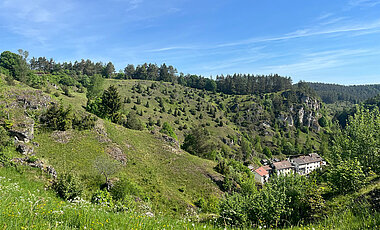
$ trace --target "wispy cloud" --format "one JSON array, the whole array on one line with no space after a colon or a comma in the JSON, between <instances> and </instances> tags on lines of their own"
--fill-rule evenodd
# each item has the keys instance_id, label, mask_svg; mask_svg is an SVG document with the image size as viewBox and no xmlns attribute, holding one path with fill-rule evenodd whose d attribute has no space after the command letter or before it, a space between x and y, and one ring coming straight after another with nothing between
<instances>
[{"instance_id":1,"label":"wispy cloud","mask_svg":"<svg viewBox=\"0 0 380 230\"><path fill-rule=\"evenodd\" d=\"M278 73L288 75L297 75L311 72L317 70L333 68L350 65L359 57L374 55L379 55L380 52L376 50L364 49L344 49L340 50L332 50L319 52L305 53L298 59L302 61L296 61L292 63L273 65L264 66L259 69L260 72L269 73Z\"/></svg>"},{"instance_id":2,"label":"wispy cloud","mask_svg":"<svg viewBox=\"0 0 380 230\"><path fill-rule=\"evenodd\" d=\"M155 52L159 52L175 50L190 49L211 49L238 46L248 45L258 43L262 43L276 41L287 40L314 36L323 35L337 34L353 32L359 32L364 34L378 33L380 28L380 19L375 21L364 23L360 23L341 25L328 28L323 27L321 28L317 28L313 27L309 28L301 29L283 35L271 37L257 37L239 41L227 43L222 43L217 45L203 46L174 46L159 48L150 50L148 51ZM325 24L332 24L337 22L343 20L343 16L339 18L336 18ZM359 33L354 34L359 36Z\"/></svg>"},{"instance_id":3,"label":"wispy cloud","mask_svg":"<svg viewBox=\"0 0 380 230\"><path fill-rule=\"evenodd\" d=\"M160 52L176 50L182 50L195 49L199 49L199 47L193 46L174 46L170 47L165 47L154 49L146 50L146 52Z\"/></svg>"},{"instance_id":4,"label":"wispy cloud","mask_svg":"<svg viewBox=\"0 0 380 230\"><path fill-rule=\"evenodd\" d=\"M126 9L126 13L127 12L137 9L143 2L143 0L128 0L128 5Z\"/></svg>"},{"instance_id":5,"label":"wispy cloud","mask_svg":"<svg viewBox=\"0 0 380 230\"><path fill-rule=\"evenodd\" d=\"M322 14L318 17L315 19L318 21L324 20L328 18L329 18L335 14L332 13L324 13Z\"/></svg>"},{"instance_id":6,"label":"wispy cloud","mask_svg":"<svg viewBox=\"0 0 380 230\"><path fill-rule=\"evenodd\" d=\"M349 6L354 7L373 7L380 4L380 0L350 0L349 2Z\"/></svg>"},{"instance_id":7,"label":"wispy cloud","mask_svg":"<svg viewBox=\"0 0 380 230\"><path fill-rule=\"evenodd\" d=\"M320 29L312 28L308 28L295 31L284 35L272 37L253 38L239 41L235 42L219 44L218 47L237 46L263 42L276 41L293 39L298 38L315 36L342 33L364 31L370 32L372 29L374 33L378 31L374 29L380 29L380 19L377 20L371 22L356 24L351 24L343 25L335 27L332 27L328 29L324 28Z\"/></svg>"},{"instance_id":8,"label":"wispy cloud","mask_svg":"<svg viewBox=\"0 0 380 230\"><path fill-rule=\"evenodd\" d=\"M63 16L68 12L71 6L71 1L65 1L65 3L52 3L51 1L43 0L30 1L26 0L6 0L0 3L0 9L1 13L0 18L8 29L13 32L21 35L27 38L30 38L40 43L44 43L54 31L60 30L64 24Z\"/></svg>"},{"instance_id":9,"label":"wispy cloud","mask_svg":"<svg viewBox=\"0 0 380 230\"><path fill-rule=\"evenodd\" d=\"M333 17L335 18L330 18L321 22L320 21L320 25L324 25L323 26L334 24L338 22L342 21L348 17Z\"/></svg>"}]
</instances>

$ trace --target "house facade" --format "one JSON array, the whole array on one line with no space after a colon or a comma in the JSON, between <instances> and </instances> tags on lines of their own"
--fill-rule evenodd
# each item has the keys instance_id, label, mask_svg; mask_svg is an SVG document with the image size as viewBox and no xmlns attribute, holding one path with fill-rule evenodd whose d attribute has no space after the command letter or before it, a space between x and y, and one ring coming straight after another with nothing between
<instances>
[{"instance_id":1,"label":"house facade","mask_svg":"<svg viewBox=\"0 0 380 230\"><path fill-rule=\"evenodd\" d=\"M311 173L313 171L319 168L325 164L324 160L316 153L312 153L310 154L293 158L290 159L290 161L294 166L295 172L301 175L307 175Z\"/></svg>"},{"instance_id":2,"label":"house facade","mask_svg":"<svg viewBox=\"0 0 380 230\"><path fill-rule=\"evenodd\" d=\"M287 175L294 172L294 167L289 161L285 160L277 162L275 162L271 165L273 165L272 168L273 168L275 173L277 173L277 175Z\"/></svg>"},{"instance_id":3,"label":"house facade","mask_svg":"<svg viewBox=\"0 0 380 230\"><path fill-rule=\"evenodd\" d=\"M272 160L275 162L268 164L270 162L260 162L265 165L260 167L255 170L253 166L247 166L253 172L255 176L255 180L263 184L267 182L272 174L283 175L288 175L292 173L296 173L300 175L307 175L326 164L322 157L321 157L316 153L311 153L311 154L300 156L293 157L287 160L280 161L276 159Z\"/></svg>"},{"instance_id":4,"label":"house facade","mask_svg":"<svg viewBox=\"0 0 380 230\"><path fill-rule=\"evenodd\" d=\"M271 169L270 166L267 165L265 166L260 167L254 171L255 179L256 181L261 183L262 184L268 182L270 174Z\"/></svg>"}]
</instances>

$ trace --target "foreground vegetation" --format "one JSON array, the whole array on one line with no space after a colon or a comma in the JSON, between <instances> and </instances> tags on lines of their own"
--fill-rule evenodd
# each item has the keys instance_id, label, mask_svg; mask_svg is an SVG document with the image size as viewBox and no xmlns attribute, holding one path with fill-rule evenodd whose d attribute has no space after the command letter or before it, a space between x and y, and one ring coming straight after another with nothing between
<instances>
[{"instance_id":1,"label":"foreground vegetation","mask_svg":"<svg viewBox=\"0 0 380 230\"><path fill-rule=\"evenodd\" d=\"M31 175L40 173L36 171L20 173L14 169L10 169L0 168L0 194L3 198L0 202L0 226L4 229L201 229L214 229L213 225L205 223L201 224L195 222L188 218L176 219L165 217L156 217L148 216L144 213L135 211L130 209L122 212L115 212L112 207L105 205L97 205L81 199L76 199L69 202L60 199L51 191L44 191L44 182L38 181ZM28 171L31 169L24 169Z\"/></svg>"},{"instance_id":2,"label":"foreground vegetation","mask_svg":"<svg viewBox=\"0 0 380 230\"><path fill-rule=\"evenodd\" d=\"M53 191L49 190L45 191L45 184L39 171L19 167L18 170L9 168L0 168L0 195L5 198L0 201L0 226L5 229L83 229L87 228L98 229L204 229L217 229L225 224L218 225L215 218L205 222L201 222L194 216L185 216L181 218L173 218L161 216L148 216L144 213L129 209L122 212L114 210L106 205L92 204L85 200L79 199L70 202L64 201L57 197ZM328 216L313 224L297 224L288 229L377 229L380 225L380 217L378 212L375 212L369 208L368 204L355 201L355 197L363 197L375 188L380 189L379 182L376 184L363 189L353 196L347 197L340 196L335 198L329 205L332 207L331 212ZM264 227L271 227L264 224L249 227L248 229Z\"/></svg>"}]
</instances>

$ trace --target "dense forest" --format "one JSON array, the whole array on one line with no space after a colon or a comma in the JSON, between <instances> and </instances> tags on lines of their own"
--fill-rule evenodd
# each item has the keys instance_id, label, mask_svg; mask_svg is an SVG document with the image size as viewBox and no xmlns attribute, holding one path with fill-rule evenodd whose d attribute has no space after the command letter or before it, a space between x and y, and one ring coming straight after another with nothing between
<instances>
[{"instance_id":1,"label":"dense forest","mask_svg":"<svg viewBox=\"0 0 380 230\"><path fill-rule=\"evenodd\" d=\"M173 66L150 64L134 66L130 64L117 73L112 63L86 61L57 63L53 60L42 57L29 59L29 53L20 49L18 54L7 51L0 53L0 195L8 198L0 201L0 224L7 223L4 227L19 228L26 226L32 228L76 228L113 229L126 227L176 229L267 228L334 229L340 226L349 229L376 229L380 224L378 197L379 192L380 126L379 96L368 99L352 108L342 111L329 110L318 98L318 92L303 81L293 85L290 78L276 75L258 75L240 74L217 76L215 80L201 76L179 74ZM328 163L304 177L295 173L284 175L274 173L266 184L259 183L251 169L263 166L265 161L272 163L297 155L305 155L317 152Z\"/></svg>"},{"instance_id":2,"label":"dense forest","mask_svg":"<svg viewBox=\"0 0 380 230\"><path fill-rule=\"evenodd\" d=\"M368 85L352 85L348 86L335 84L315 83L308 82L308 84L321 98L323 102L330 104L337 102L347 101L355 104L366 100L380 94L380 84Z\"/></svg>"}]
</instances>

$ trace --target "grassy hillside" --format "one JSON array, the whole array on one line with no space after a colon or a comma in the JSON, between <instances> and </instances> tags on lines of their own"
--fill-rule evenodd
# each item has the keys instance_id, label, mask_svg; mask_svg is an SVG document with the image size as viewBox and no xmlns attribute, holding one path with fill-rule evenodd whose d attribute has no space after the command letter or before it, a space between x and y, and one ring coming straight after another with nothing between
<instances>
[{"instance_id":1,"label":"grassy hillside","mask_svg":"<svg viewBox=\"0 0 380 230\"><path fill-rule=\"evenodd\" d=\"M5 199L0 199L0 225L2 229L133 229L215 229L212 224L201 224L188 221L188 218L175 219L161 216L151 217L147 216L142 213L132 211L124 212L115 212L110 208L106 206L95 205L83 200L78 200L74 202L61 201L52 191L45 191L44 187L45 183L40 175L39 170L35 170L28 168L19 167L17 172L14 168L0 168L0 196ZM24 172L21 175L20 171Z\"/></svg>"},{"instance_id":2,"label":"grassy hillside","mask_svg":"<svg viewBox=\"0 0 380 230\"><path fill-rule=\"evenodd\" d=\"M257 141L254 147L254 158L266 157L257 149L267 146L274 150L284 150L283 146L310 145L310 151L319 147L322 131L328 132L328 127L321 128L319 133L315 123L309 123L310 127L296 128L294 114L305 113L307 118L314 119L325 115L318 102L304 95L287 91L261 95L230 96L187 88L179 85L159 82L127 80L107 80L105 86L116 85L123 98L123 110L127 113L135 107L142 121L148 124L143 131L132 130L99 118L92 129L84 130L72 129L61 131L47 129L39 118L52 104L60 101L66 107L70 106L75 115L85 114L86 96L72 88L69 96L63 95L61 89L40 90L31 88L17 82L12 86L0 84L0 122L8 131L28 133L33 126L34 132L29 143L22 143L25 149L34 148L33 154L21 155L13 143L0 150L0 195L7 198L0 200L0 224L3 228L66 229L81 228L104 229L213 229L214 225L224 227L222 216L219 212L219 202L226 202L218 185L223 179L222 175L214 171L216 162L199 158L181 150L176 142L172 142L162 135L157 120L170 122L182 142L187 131L192 127L202 125L211 131L213 141L221 147L228 146L232 157L239 152L244 140ZM322 203L323 209L309 222L295 224L290 229L371 229L379 226L378 204L379 181L377 176L367 179L370 183L360 191L343 195L336 195L327 191ZM55 180L48 174L39 169L40 165L45 170L47 166L53 166L59 176L68 173L77 175L85 189L80 201L69 202L61 200L53 190ZM109 174L110 180L114 185L120 182L124 183L127 193L123 206L102 204L98 205L89 202L98 191L105 186L106 179L99 171L99 165L107 166L110 161L118 170ZM254 180L248 180L244 174L237 170L250 171L243 165L231 160L235 167L227 166L234 178L232 185L239 189L240 177L250 182L241 185L245 188L252 187L252 196L266 190L255 191ZM229 207L233 218L236 212L242 202L238 200ZM252 228L263 228L259 223L252 223ZM330 186L322 183L319 189ZM155 122L149 126L149 118Z\"/></svg>"},{"instance_id":3,"label":"grassy hillside","mask_svg":"<svg viewBox=\"0 0 380 230\"><path fill-rule=\"evenodd\" d=\"M190 128L200 125L207 128L210 132L214 142L230 153L233 158L239 158L240 145L243 139L247 139L252 144L254 161L267 157L261 153L264 146L268 146L274 154L281 156L283 146L288 142L295 148L298 146L303 147L308 140L312 152L319 150L320 138L315 128L324 130L317 123L310 124L310 128L304 128L302 132L298 131L296 125L300 110L304 111L308 118L318 120L324 112L308 108L308 104L302 102L304 95L294 95L290 92L282 92L260 95L229 95L185 87L181 85L164 82L141 80L118 80L110 79L105 82L104 89L112 85L116 86L123 99L123 112L128 113L134 109L145 124L153 123L147 128L159 131L160 127L157 123L169 122L177 135L180 143L184 140L184 136ZM256 136L260 137L258 146ZM298 129L304 125L300 124ZM287 122L292 122L291 126Z\"/></svg>"},{"instance_id":4,"label":"grassy hillside","mask_svg":"<svg viewBox=\"0 0 380 230\"><path fill-rule=\"evenodd\" d=\"M177 84L172 84L167 82L163 82L140 80L116 80L112 79L105 82L104 89L108 88L111 84L117 86L124 102L123 110L128 113L135 105L138 113L143 112L141 118L146 124L150 116L155 123L160 119L162 123L167 120L174 128L180 142L184 140L184 134L189 128L199 124L202 124L210 129L211 133L218 137L230 135L236 135L237 128L234 124L230 123L224 113L218 107L217 100L221 95L182 86ZM219 126L221 120L229 125ZM159 102L162 98L162 104L165 109L162 110ZM210 113L211 108L215 110L215 115ZM126 103L127 98L131 98L131 103ZM148 101L149 106L146 106Z\"/></svg>"},{"instance_id":5,"label":"grassy hillside","mask_svg":"<svg viewBox=\"0 0 380 230\"><path fill-rule=\"evenodd\" d=\"M220 175L213 170L214 162L198 158L183 151L171 143L165 141L160 134L152 134L148 131L139 131L131 130L104 120L99 119L94 129L81 131L76 130L60 131L52 131L44 129L36 119L34 138L28 145L34 146L35 157L41 160L46 164L53 166L59 175L68 171L79 175L87 186L86 195L88 199L94 191L104 184L105 180L94 167L95 160L101 159L123 162L116 173L112 175L112 179L127 181L134 189L132 194L148 204L154 213L162 212L174 215L196 212L195 202L201 197L212 200L219 196L221 192L218 187L212 180L221 179ZM0 89L1 99L1 104L7 106L13 126L22 126L28 114L36 118L51 103L46 101L46 107L42 106L37 109L22 106L25 101L30 104L34 103L41 105L43 99L55 101L54 91L49 95L37 90L21 85L14 86L4 86ZM83 106L85 102L83 94L75 93L73 97L59 96L64 105L72 105L75 114L84 112ZM11 157L21 156L14 152Z\"/></svg>"}]
</instances>

